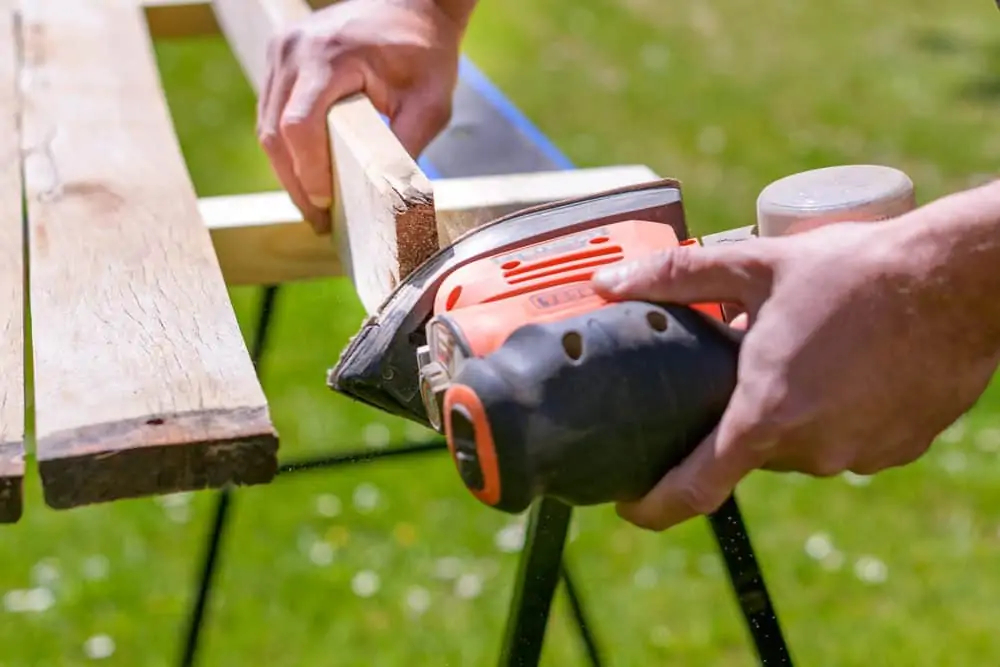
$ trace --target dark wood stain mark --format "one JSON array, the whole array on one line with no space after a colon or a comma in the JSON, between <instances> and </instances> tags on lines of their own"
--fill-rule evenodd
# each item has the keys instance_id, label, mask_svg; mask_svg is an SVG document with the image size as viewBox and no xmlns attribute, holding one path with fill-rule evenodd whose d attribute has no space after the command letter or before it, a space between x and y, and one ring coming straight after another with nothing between
<instances>
[{"instance_id":1,"label":"dark wood stain mark","mask_svg":"<svg viewBox=\"0 0 1000 667\"><path fill-rule=\"evenodd\" d=\"M170 415L158 415L126 421L94 425L53 434L39 439L37 456L46 502L52 508L63 509L124 499L234 485L254 485L269 483L277 473L278 436L270 421L267 407L194 412Z\"/></svg>"}]
</instances>

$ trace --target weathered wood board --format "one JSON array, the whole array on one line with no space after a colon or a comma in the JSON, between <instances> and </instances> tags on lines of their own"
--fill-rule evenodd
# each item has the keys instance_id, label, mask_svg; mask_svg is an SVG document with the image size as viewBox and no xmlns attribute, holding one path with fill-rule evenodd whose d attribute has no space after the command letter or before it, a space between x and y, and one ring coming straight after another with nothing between
<instances>
[{"instance_id":1,"label":"weathered wood board","mask_svg":"<svg viewBox=\"0 0 1000 667\"><path fill-rule=\"evenodd\" d=\"M17 60L17 45L12 7L13 0L0 0L0 523L17 522L22 514L22 483L24 472L24 374L23 315L23 250L21 184L17 116L18 100L16 82Z\"/></svg>"},{"instance_id":2,"label":"weathered wood board","mask_svg":"<svg viewBox=\"0 0 1000 667\"><path fill-rule=\"evenodd\" d=\"M33 333L37 454L47 504L59 508L201 487L268 482L276 472L277 435L238 325L177 141L162 93L141 8L132 0L34 0L23 4L23 148L29 224L31 313Z\"/></svg>"}]
</instances>

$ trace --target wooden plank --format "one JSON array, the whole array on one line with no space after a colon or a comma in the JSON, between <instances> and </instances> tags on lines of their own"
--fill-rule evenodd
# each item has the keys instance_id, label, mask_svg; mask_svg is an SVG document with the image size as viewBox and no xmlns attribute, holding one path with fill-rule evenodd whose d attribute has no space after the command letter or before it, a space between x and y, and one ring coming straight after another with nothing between
<instances>
[{"instance_id":1,"label":"wooden plank","mask_svg":"<svg viewBox=\"0 0 1000 667\"><path fill-rule=\"evenodd\" d=\"M342 275L338 256L328 237L316 235L302 217L287 193L282 191L241 195L232 195L200 198L199 205L201 215L209 229L222 272L228 285L270 285Z\"/></svg>"},{"instance_id":2,"label":"wooden plank","mask_svg":"<svg viewBox=\"0 0 1000 667\"><path fill-rule=\"evenodd\" d=\"M287 193L280 191L239 195L207 197L199 199L200 214L209 228L227 285L262 285L342 275L339 260L332 244L312 232ZM440 238L449 243L466 231L495 218L523 208L658 179L653 171L641 164L584 169L464 178L439 179L434 181L436 215Z\"/></svg>"},{"instance_id":3,"label":"wooden plank","mask_svg":"<svg viewBox=\"0 0 1000 667\"><path fill-rule=\"evenodd\" d=\"M171 123L140 8L131 0L35 0L24 4L23 146L29 219L31 304L34 353L37 454L47 504L59 508L181 490L268 482L276 472L277 437L270 420L267 403L244 344L207 231L198 215L197 201Z\"/></svg>"},{"instance_id":4,"label":"wooden plank","mask_svg":"<svg viewBox=\"0 0 1000 667\"><path fill-rule=\"evenodd\" d=\"M24 462L24 359L23 336L23 249L20 163L17 118L18 100L16 84L16 63L17 59L12 0L0 0L0 523L12 523L18 521L22 513Z\"/></svg>"},{"instance_id":5,"label":"wooden plank","mask_svg":"<svg viewBox=\"0 0 1000 667\"><path fill-rule=\"evenodd\" d=\"M605 167L459 178L439 179L433 182L439 238L442 244L450 244L462 234L488 221L519 210L560 200L577 198L616 188L659 180L659 176L646 165L619 165Z\"/></svg>"},{"instance_id":6,"label":"wooden plank","mask_svg":"<svg viewBox=\"0 0 1000 667\"><path fill-rule=\"evenodd\" d=\"M327 117L331 153L334 157L333 174L333 235L344 272L351 277L360 300L368 312L373 312L399 281L439 248L432 184L382 120L366 95L355 95L334 104ZM261 91L267 70L267 49L271 40L282 28L307 18L312 11L306 0L214 0L213 6L220 25L254 89Z\"/></svg>"}]
</instances>

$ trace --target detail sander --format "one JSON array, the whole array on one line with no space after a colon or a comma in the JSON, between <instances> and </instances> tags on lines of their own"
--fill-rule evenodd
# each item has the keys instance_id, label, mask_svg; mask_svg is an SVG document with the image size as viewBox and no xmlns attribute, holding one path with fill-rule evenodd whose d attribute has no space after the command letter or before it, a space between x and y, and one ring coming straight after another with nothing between
<instances>
[{"instance_id":1,"label":"detail sander","mask_svg":"<svg viewBox=\"0 0 1000 667\"><path fill-rule=\"evenodd\" d=\"M875 221L896 217L915 207L912 181L897 169L874 165L851 165L818 169L789 176L767 186L757 199L757 224L697 238L688 234L679 181L666 179L523 210L473 229L425 261L398 286L349 344L327 378L332 390L442 432L464 485L481 502L505 512L520 513L541 495L556 498L572 506L640 499L672 467L681 462L717 424L735 387L742 332L727 325L736 312L726 303L684 305L630 301L607 303L589 288L596 269L672 248L697 253L697 247L799 232L839 221Z\"/></svg>"}]
</instances>

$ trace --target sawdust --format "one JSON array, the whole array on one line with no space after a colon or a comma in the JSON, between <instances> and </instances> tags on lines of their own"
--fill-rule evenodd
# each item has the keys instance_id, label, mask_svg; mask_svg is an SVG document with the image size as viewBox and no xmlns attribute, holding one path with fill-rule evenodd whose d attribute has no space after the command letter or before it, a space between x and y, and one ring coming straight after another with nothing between
<instances>
[{"instance_id":1,"label":"sawdust","mask_svg":"<svg viewBox=\"0 0 1000 667\"><path fill-rule=\"evenodd\" d=\"M398 280L402 282L411 273L439 249L435 209L433 201L423 193L403 199L403 209L396 213L397 259L399 270Z\"/></svg>"}]
</instances>

